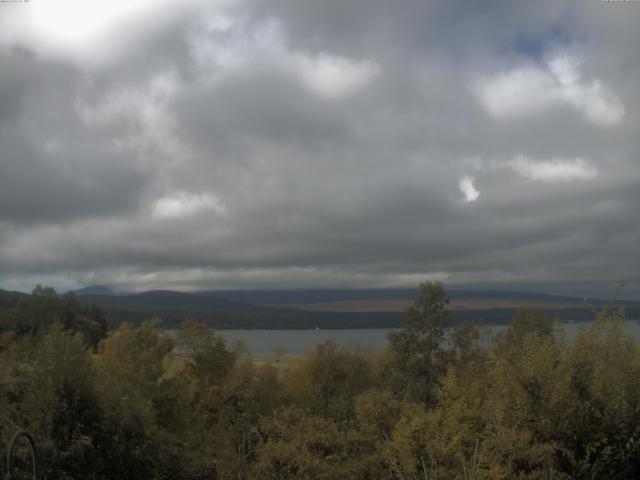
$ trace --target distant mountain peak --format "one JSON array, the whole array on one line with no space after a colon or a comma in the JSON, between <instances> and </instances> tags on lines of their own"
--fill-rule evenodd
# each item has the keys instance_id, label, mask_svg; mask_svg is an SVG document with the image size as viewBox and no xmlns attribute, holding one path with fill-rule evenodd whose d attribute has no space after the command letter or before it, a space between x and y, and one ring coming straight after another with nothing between
<instances>
[{"instance_id":1,"label":"distant mountain peak","mask_svg":"<svg viewBox=\"0 0 640 480\"><path fill-rule=\"evenodd\" d=\"M76 296L97 295L106 295L111 296L115 294L113 290L107 286L99 285L93 285L72 291Z\"/></svg>"}]
</instances>

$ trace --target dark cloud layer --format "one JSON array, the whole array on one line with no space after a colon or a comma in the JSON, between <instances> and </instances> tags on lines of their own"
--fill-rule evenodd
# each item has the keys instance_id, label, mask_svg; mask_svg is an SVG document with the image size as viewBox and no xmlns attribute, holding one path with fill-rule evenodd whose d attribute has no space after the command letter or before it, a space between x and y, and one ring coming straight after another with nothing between
<instances>
[{"instance_id":1,"label":"dark cloud layer","mask_svg":"<svg viewBox=\"0 0 640 480\"><path fill-rule=\"evenodd\" d=\"M451 284L527 288L563 293L608 295L620 281L628 281L627 296L640 296L639 145L637 140L640 68L634 47L640 39L635 22L640 6L613 2L484 2L480 5L435 0L427 2L249 0L209 5L193 0L176 15L150 9L144 11L128 42L108 36L117 26L104 24L105 38L87 36L84 49L62 36L28 35L29 11L10 10L26 32L0 38L0 288L25 288L39 280L62 288L93 283L112 284L116 289L341 286L404 286L435 277Z\"/></svg>"}]
</instances>

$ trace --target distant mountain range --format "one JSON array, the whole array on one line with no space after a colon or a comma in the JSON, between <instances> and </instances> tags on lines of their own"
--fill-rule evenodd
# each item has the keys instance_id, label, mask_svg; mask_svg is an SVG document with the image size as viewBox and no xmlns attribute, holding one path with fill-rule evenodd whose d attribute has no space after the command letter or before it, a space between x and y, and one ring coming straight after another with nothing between
<instances>
[{"instance_id":1,"label":"distant mountain range","mask_svg":"<svg viewBox=\"0 0 640 480\"><path fill-rule=\"evenodd\" d=\"M0 308L7 307L11 307L14 305L22 298L28 297L29 295L25 293L13 291L9 291L0 289Z\"/></svg>"},{"instance_id":2,"label":"distant mountain range","mask_svg":"<svg viewBox=\"0 0 640 480\"><path fill-rule=\"evenodd\" d=\"M186 319L193 319L209 324L216 328L316 328L361 328L395 326L401 325L402 312L375 312L366 314L354 312L307 312L292 308L283 308L240 302L206 294L169 291L150 291L135 294L121 295L83 295L78 297L81 302L98 304L106 310L115 322L137 322L154 317L161 318L164 325L171 327L176 326Z\"/></svg>"},{"instance_id":3,"label":"distant mountain range","mask_svg":"<svg viewBox=\"0 0 640 480\"><path fill-rule=\"evenodd\" d=\"M254 304L305 304L353 300L414 300L418 292L418 288L379 288L375 289L318 289L238 290L224 290L195 292L190 294ZM583 299L575 297L533 292L508 290L451 289L447 289L452 300L471 299L507 299L531 301L581 303ZM77 296L95 295L122 296L153 294L172 291L164 290L148 291L135 294L131 293L116 294L110 287L102 285L92 285L72 291ZM625 304L636 304L640 305L640 301L621 300ZM598 304L605 303L609 300L597 299L589 299Z\"/></svg>"},{"instance_id":4,"label":"distant mountain range","mask_svg":"<svg viewBox=\"0 0 640 480\"><path fill-rule=\"evenodd\" d=\"M93 285L72 291L76 296L97 295L115 295L115 292L110 288L106 286L100 285Z\"/></svg>"},{"instance_id":5,"label":"distant mountain range","mask_svg":"<svg viewBox=\"0 0 640 480\"><path fill-rule=\"evenodd\" d=\"M98 304L106 310L115 322L139 322L150 317L159 317L166 326L176 326L186 319L193 319L207 323L216 328L365 328L401 326L404 320L404 311L417 295L418 289L318 289L296 290L232 290L189 293L160 290L129 294L115 294L110 288L102 286L90 286L75 292L81 302ZM564 321L589 321L595 316L583 299L531 292L496 290L462 290L450 289L451 309L456 320L493 324L507 324L519 308L541 307ZM629 318L640 318L640 301L618 301L617 305L626 307ZM598 307L607 304L604 299L589 300L589 305Z\"/></svg>"},{"instance_id":6,"label":"distant mountain range","mask_svg":"<svg viewBox=\"0 0 640 480\"><path fill-rule=\"evenodd\" d=\"M74 291L80 302L97 304L107 312L115 324L126 322L138 323L149 318L160 318L167 328L175 327L187 319L198 320L219 329L242 328L282 329L287 328L377 328L402 326L404 319L404 311L417 295L418 289L324 289L302 290L236 290L189 293L161 290L129 294L116 294L107 286L90 286ZM450 289L451 308L455 321L470 321L488 324L507 324L519 308L541 307L564 321L589 321L595 315L589 306L600 307L608 302L600 299L590 300L587 304L580 298L518 291L488 290L462 290ZM28 294L0 290L0 308L14 305ZM615 303L626 308L628 319L640 319L640 301L623 301Z\"/></svg>"}]
</instances>

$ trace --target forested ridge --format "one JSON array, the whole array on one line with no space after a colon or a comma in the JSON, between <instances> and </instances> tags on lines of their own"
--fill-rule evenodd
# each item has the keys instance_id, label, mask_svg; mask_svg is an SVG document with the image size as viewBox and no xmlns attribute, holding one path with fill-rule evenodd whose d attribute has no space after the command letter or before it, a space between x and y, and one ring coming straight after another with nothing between
<instances>
[{"instance_id":1,"label":"forested ridge","mask_svg":"<svg viewBox=\"0 0 640 480\"><path fill-rule=\"evenodd\" d=\"M242 348L226 345L223 339L202 322L186 321L174 337L165 336L152 319L139 325L124 324L108 331L108 320L100 308L79 303L72 294L59 296L51 289L38 287L31 296L0 302L0 454L15 431L26 427L37 440L44 479L543 479L640 478L640 348L634 340L623 336L624 312L608 305L593 310L594 321L572 343L567 340L558 321L541 310L522 310L503 334L488 340L484 331L473 324L453 324L446 291L439 281L422 284L414 304L407 309L404 329L390 336L390 348L380 352L342 350L329 341L303 357L266 361L249 356Z\"/></svg>"},{"instance_id":2,"label":"forested ridge","mask_svg":"<svg viewBox=\"0 0 640 480\"><path fill-rule=\"evenodd\" d=\"M115 294L105 286L93 286L75 291L76 301L85 306L96 305L110 318L112 328L122 323L140 324L150 318L160 318L165 328L177 328L186 320L196 320L218 330L229 329L311 329L398 328L404 324L404 309L417 296L418 288L413 289L259 290L226 290L207 292L184 292L160 290ZM593 320L593 313L585 307L582 298L510 290L453 290L448 292L451 298L448 308L453 311L452 323L474 322L478 324L507 325L520 308L542 307L551 316L559 316L563 322L587 322ZM629 319L640 319L640 301L618 300L618 304L625 307ZM16 302L28 295L0 290L0 309L4 303ZM604 306L608 300L589 299L590 304Z\"/></svg>"}]
</instances>

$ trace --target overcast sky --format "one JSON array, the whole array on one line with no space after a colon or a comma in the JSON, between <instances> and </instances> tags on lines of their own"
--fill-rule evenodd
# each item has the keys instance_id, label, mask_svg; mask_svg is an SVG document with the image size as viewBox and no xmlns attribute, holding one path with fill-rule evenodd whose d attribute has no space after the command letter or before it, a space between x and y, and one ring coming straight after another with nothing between
<instances>
[{"instance_id":1,"label":"overcast sky","mask_svg":"<svg viewBox=\"0 0 640 480\"><path fill-rule=\"evenodd\" d=\"M185 290L236 288L416 286L422 280L439 279L451 286L501 287L608 297L622 280L628 282L624 297L640 297L640 2L558 1L330 0L142 1L31 0L27 3L0 3L0 288L29 290L38 282L64 289L101 283L122 291L162 288Z\"/></svg>"}]
</instances>

